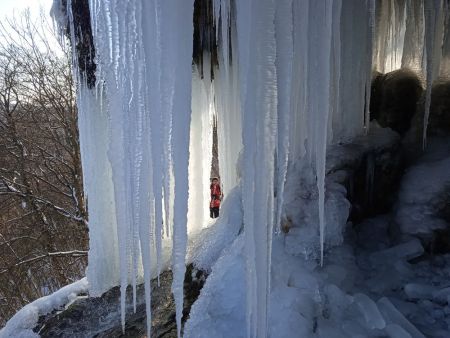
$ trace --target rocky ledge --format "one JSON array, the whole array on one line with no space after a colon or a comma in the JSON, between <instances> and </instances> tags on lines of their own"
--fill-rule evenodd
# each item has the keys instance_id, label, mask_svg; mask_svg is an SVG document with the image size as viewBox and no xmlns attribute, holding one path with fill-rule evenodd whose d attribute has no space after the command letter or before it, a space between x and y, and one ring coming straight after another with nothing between
<instances>
[{"instance_id":1,"label":"rocky ledge","mask_svg":"<svg viewBox=\"0 0 450 338\"><path fill-rule=\"evenodd\" d=\"M43 338L48 337L128 337L146 337L146 319L144 285L137 285L137 297L136 312L133 308L133 297L132 288L128 286L126 301L126 319L125 332L122 333L120 303L120 287L115 287L106 292L100 297L94 297L80 296L64 310L55 311L39 318L38 325L33 330ZM172 271L165 271L160 276L160 286L156 278L151 282L152 294L152 337L162 337L166 338L177 337L175 314L175 305L171 291ZM187 320L192 303L196 300L203 285L206 276L201 272L193 269L192 265L188 265L186 273L184 286L185 292L183 315L183 323Z\"/></svg>"}]
</instances>

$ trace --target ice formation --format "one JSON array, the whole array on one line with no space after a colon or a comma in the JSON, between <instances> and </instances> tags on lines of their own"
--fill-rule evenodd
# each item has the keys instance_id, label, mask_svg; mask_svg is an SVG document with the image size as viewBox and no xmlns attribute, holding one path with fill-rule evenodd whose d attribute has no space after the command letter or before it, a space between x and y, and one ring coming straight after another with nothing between
<instances>
[{"instance_id":1,"label":"ice formation","mask_svg":"<svg viewBox=\"0 0 450 338\"><path fill-rule=\"evenodd\" d=\"M153 0L111 1L89 0L97 64L97 85L91 90L79 79L78 88L79 121L86 195L89 200L90 246L88 276L91 294L97 295L120 282L124 309L125 290L130 283L134 286L143 275L145 281L148 319L150 325L150 278L160 272L165 258L172 251L173 293L175 298L178 330L180 336L187 236L199 232L206 223L212 140L212 118L217 115L219 159L224 192L234 197L238 176L235 168L242 149L242 176L238 195L242 202L244 233L240 245L245 254L246 286L246 333L248 337L264 337L269 334L268 317L270 305L272 247L273 233L279 233L283 213L285 181L295 163L302 163L303 172L317 188L318 238L321 264L327 239L326 195L325 184L327 147L368 132L371 70L386 72L402 67L408 67L423 73L427 88L424 119L424 143L433 80L445 74L449 50L448 3L441 0L419 1L389 0L319 0L294 1L290 0L213 0L218 45L217 61L205 50L201 72L192 62L193 0ZM378 319L375 328L384 325L372 304L362 295L357 302ZM69 23L74 30L70 0L66 2ZM55 9L56 23L66 22ZM389 328L389 332L400 332L394 323ZM61 5L62 0L55 0L55 8Z\"/></svg>"}]
</instances>

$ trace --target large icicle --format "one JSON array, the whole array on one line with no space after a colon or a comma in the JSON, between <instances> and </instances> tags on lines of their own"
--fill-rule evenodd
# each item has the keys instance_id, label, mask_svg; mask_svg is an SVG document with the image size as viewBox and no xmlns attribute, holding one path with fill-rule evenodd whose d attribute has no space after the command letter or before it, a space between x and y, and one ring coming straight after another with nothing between
<instances>
[{"instance_id":1,"label":"large icicle","mask_svg":"<svg viewBox=\"0 0 450 338\"><path fill-rule=\"evenodd\" d=\"M292 0L283 0L277 2L275 21L277 50L276 59L278 90L278 126L277 155L277 167L276 190L277 201L276 205L275 226L276 232L279 233L283 202L284 188L287 170L289 154L289 133L291 109L292 78L293 48L293 29L292 6Z\"/></svg>"},{"instance_id":2,"label":"large icicle","mask_svg":"<svg viewBox=\"0 0 450 338\"><path fill-rule=\"evenodd\" d=\"M243 195L244 224L247 258L247 337L267 337L267 320L270 284L270 269L273 221L274 154L275 148L277 99L276 92L276 73L275 62L276 52L274 20L275 16L275 5L273 0L255 1L250 0L237 2L237 17L240 84L242 102L244 158L242 183Z\"/></svg>"},{"instance_id":3,"label":"large icicle","mask_svg":"<svg viewBox=\"0 0 450 338\"><path fill-rule=\"evenodd\" d=\"M242 128L240 88L239 67L238 60L237 32L235 12L231 7L230 0L215 0L215 9L216 21L218 29L218 40L220 45L218 53L218 67L214 73L215 77L214 82L215 108L217 116L218 146L218 153L221 175L221 182L223 185L223 192L226 196L231 189L237 184L238 178L236 171L236 165L238 161L239 154L242 149ZM229 44L230 40L232 47L230 51ZM218 20L221 15L222 19Z\"/></svg>"},{"instance_id":4,"label":"large icicle","mask_svg":"<svg viewBox=\"0 0 450 338\"><path fill-rule=\"evenodd\" d=\"M141 15L138 24L139 31L138 40L141 44L138 48L143 57L138 64L138 103L138 112L142 131L142 144L146 146L142 153L141 174L139 188L139 208L138 215L139 235L143 266L146 312L147 336L151 337L151 269L156 263L158 278L159 279L161 256L161 221L157 216L161 211L161 205L157 203L161 201L161 183L162 169L160 165L162 156L161 143L161 136L156 133L154 126L158 123L158 119L161 115L161 110L159 104L160 89L158 72L161 56L159 52L159 46L156 4L152 2L143 1L139 10L147 15ZM152 244L154 238L156 242L156 261L152 256ZM151 112L150 107L156 107ZM153 62L144 62L150 60Z\"/></svg>"},{"instance_id":5,"label":"large icicle","mask_svg":"<svg viewBox=\"0 0 450 338\"><path fill-rule=\"evenodd\" d=\"M308 62L308 51L307 47L308 41L308 27L310 18L309 13L309 1L293 1L293 30L295 33L293 36L293 67L294 74L291 85L291 113L289 137L289 158L295 160L303 157L306 153L308 133L306 113L307 107L307 96Z\"/></svg>"},{"instance_id":6,"label":"large icicle","mask_svg":"<svg viewBox=\"0 0 450 338\"><path fill-rule=\"evenodd\" d=\"M442 46L443 32L443 27L442 0L430 0L425 2L424 6L425 18L425 32L424 55L426 55L426 82L424 115L423 132L423 148L426 148L426 142L428 122L430 111L432 86L435 78L438 74L439 70Z\"/></svg>"},{"instance_id":7,"label":"large icicle","mask_svg":"<svg viewBox=\"0 0 450 338\"><path fill-rule=\"evenodd\" d=\"M364 127L367 135L369 131L370 121L370 106L372 74L372 61L373 57L372 53L375 28L375 0L366 0L369 13L368 18L368 26L369 26L367 30L368 34L367 50L366 60L367 64L365 92L365 108Z\"/></svg>"},{"instance_id":8,"label":"large icicle","mask_svg":"<svg viewBox=\"0 0 450 338\"><path fill-rule=\"evenodd\" d=\"M161 2L161 19L168 21L164 28L170 32L170 40L161 39L167 43L167 50L163 50L163 56L171 55L176 58L175 63L170 63L171 60L164 57L161 68L175 67L177 77L173 89L172 118L172 157L174 181L173 245L172 263L173 277L172 290L176 305L176 316L178 336L181 337L181 322L183 306L183 289L185 269L185 261L187 242L188 183L189 141L189 133L191 117L192 53L193 19L193 0L167 0Z\"/></svg>"},{"instance_id":9,"label":"large icicle","mask_svg":"<svg viewBox=\"0 0 450 338\"><path fill-rule=\"evenodd\" d=\"M317 178L317 184L319 195L319 210L320 244L320 257L321 265L323 265L323 258L325 235L325 221L324 216L325 212L324 208L325 204L325 167L327 140L328 129L327 130L330 107L330 98L331 82L330 69L331 63L332 25L333 1L328 2L314 1L310 3L310 12L317 16L323 16L325 21L314 20L310 21L309 29L311 42L309 46L309 58L313 63L308 69L308 86L309 114L314 122L314 130L315 138L313 141L314 145L315 159Z\"/></svg>"}]
</instances>

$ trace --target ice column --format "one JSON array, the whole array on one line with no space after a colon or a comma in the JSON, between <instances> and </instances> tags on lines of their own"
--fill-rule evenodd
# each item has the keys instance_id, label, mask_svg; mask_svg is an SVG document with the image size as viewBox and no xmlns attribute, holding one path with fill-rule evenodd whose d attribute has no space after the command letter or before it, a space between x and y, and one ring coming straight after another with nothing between
<instances>
[{"instance_id":1,"label":"ice column","mask_svg":"<svg viewBox=\"0 0 450 338\"><path fill-rule=\"evenodd\" d=\"M112 169L107 157L109 124L106 107L102 105L102 94L103 88L99 86L95 91L89 90L84 84L80 84L78 91L78 121L80 132L80 140L82 159L85 196L89 203L89 247L87 277L89 281L89 291L91 296L99 296L106 290L118 284L119 268L118 245L115 208L115 202L113 196ZM108 264L104 264L104 257L109 257Z\"/></svg>"},{"instance_id":2,"label":"ice column","mask_svg":"<svg viewBox=\"0 0 450 338\"><path fill-rule=\"evenodd\" d=\"M136 307L136 284L143 274L145 285L148 334L150 336L151 317L150 308L151 291L150 286L151 270L160 268L163 232L173 240L173 290L176 306L178 330L180 334L183 299L183 287L187 233L189 138L191 116L191 106L193 10L193 1L176 0L162 1L131 0L126 2L118 0L105 1L89 0L97 65L97 88L91 91L80 83L78 90L78 104L80 108L80 133L85 174L85 189L89 198L90 230L90 245L88 276L92 294L98 295L120 281L121 291L122 326L125 326L125 299L127 286L132 283L134 303ZM74 28L71 12L71 1L67 1L67 10L73 36ZM196 152L198 147L210 147L208 143L194 146ZM200 116L202 125L208 123ZM205 195L204 183L200 189ZM73 37L71 45L77 45Z\"/></svg>"}]
</instances>

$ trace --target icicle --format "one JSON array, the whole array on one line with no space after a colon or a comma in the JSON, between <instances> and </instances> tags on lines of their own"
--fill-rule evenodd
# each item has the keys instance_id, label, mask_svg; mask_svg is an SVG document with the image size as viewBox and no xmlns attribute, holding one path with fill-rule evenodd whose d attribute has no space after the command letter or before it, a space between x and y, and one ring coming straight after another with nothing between
<instances>
[{"instance_id":1,"label":"icicle","mask_svg":"<svg viewBox=\"0 0 450 338\"><path fill-rule=\"evenodd\" d=\"M431 0L429 1L425 1L424 7L425 23L425 40L424 49L425 47L424 55L426 55L426 81L424 122L423 125L423 150L426 146L428 122L430 111L432 86L439 69L442 46L443 32L442 0Z\"/></svg>"},{"instance_id":2,"label":"icicle","mask_svg":"<svg viewBox=\"0 0 450 338\"><path fill-rule=\"evenodd\" d=\"M319 67L311 67L308 69L309 73L309 79L308 86L310 107L309 116L313 117L315 137L315 162L317 177L317 186L319 194L319 205L320 249L320 261L322 266L325 236L325 221L324 217L325 195L325 169L327 138L328 130L327 132L328 119L330 108L330 95L331 83L330 70L331 64L332 24L333 2L328 3L314 2L309 4L311 12L325 17L324 22L314 21L310 21L310 28L311 40L315 43L310 43L309 50L310 60L314 60Z\"/></svg>"},{"instance_id":3,"label":"icicle","mask_svg":"<svg viewBox=\"0 0 450 338\"><path fill-rule=\"evenodd\" d=\"M366 79L365 94L365 110L364 129L367 136L369 131L370 121L370 102L371 94L372 72L372 61L373 55L372 55L374 35L375 29L375 0L366 0L369 13L368 18L369 19L368 26L368 32L367 53L366 57L367 67Z\"/></svg>"},{"instance_id":4,"label":"icicle","mask_svg":"<svg viewBox=\"0 0 450 338\"><path fill-rule=\"evenodd\" d=\"M162 13L161 17L168 21L165 28L169 31L171 39L167 40L161 38L162 44L167 43L166 51L163 44L162 55L176 57L172 64L170 58L163 58L162 69L176 66L176 80L173 87L173 101L170 111L172 118L172 128L171 143L174 180L173 245L172 264L173 278L172 289L176 306L176 316L178 337L181 337L181 322L183 306L183 288L185 269L185 260L187 241L188 181L189 143L189 129L191 117L191 95L192 73L191 65L193 26L193 1L178 0L174 1L164 1L161 5ZM180 27L175 31L174 26Z\"/></svg>"},{"instance_id":5,"label":"icicle","mask_svg":"<svg viewBox=\"0 0 450 338\"><path fill-rule=\"evenodd\" d=\"M292 0L284 0L277 2L275 21L277 49L276 64L277 69L278 95L278 132L277 155L277 174L276 189L277 199L275 221L275 229L276 233L280 233L280 225L283 202L284 189L289 155L289 134L291 107L292 79L293 39L292 4Z\"/></svg>"},{"instance_id":6,"label":"icicle","mask_svg":"<svg viewBox=\"0 0 450 338\"><path fill-rule=\"evenodd\" d=\"M408 68L420 73L422 63L424 38L424 34L423 1L408 0L406 6L406 22L403 52L401 64L403 68Z\"/></svg>"},{"instance_id":7,"label":"icicle","mask_svg":"<svg viewBox=\"0 0 450 338\"><path fill-rule=\"evenodd\" d=\"M157 269L158 287L160 282L160 278L162 254L162 249L163 207L162 203L163 199L163 181L164 171L163 167L164 151L164 128L160 127L164 125L163 118L163 114L168 112L163 110L161 98L162 92L162 83L161 65L163 56L161 48L161 27L158 18L160 14L158 2L143 2L144 12L149 14L151 19L143 20L143 29L147 34L144 42L145 50L145 54L148 60L153 60L147 67L146 80L147 78L147 84L150 88L146 103L151 113L150 119L151 139L151 148L153 172L152 178L154 203L153 218L152 223L155 232L154 236L154 240L156 248L156 265ZM172 84L168 78L168 85Z\"/></svg>"},{"instance_id":8,"label":"icicle","mask_svg":"<svg viewBox=\"0 0 450 338\"><path fill-rule=\"evenodd\" d=\"M215 69L214 89L215 101L215 109L217 116L218 148L218 154L221 172L221 182L223 185L223 192L226 196L231 189L236 185L238 180L236 170L236 166L239 154L242 148L242 126L239 72L237 45L237 37L235 12L231 10L231 5L229 0L221 0L220 4L216 3L215 10L219 7L223 19L217 27L221 27L218 40L220 44L218 56L218 69ZM233 48L229 49L228 43L231 39ZM216 22L220 21L216 16Z\"/></svg>"},{"instance_id":9,"label":"icicle","mask_svg":"<svg viewBox=\"0 0 450 338\"><path fill-rule=\"evenodd\" d=\"M292 80L291 109L292 117L290 123L291 124L290 131L289 150L290 158L295 159L303 157L306 153L308 133L306 113L307 107L307 98L308 60L307 45L309 40L308 31L308 27L310 18L309 13L309 1L300 2L294 1L293 6L294 19L293 22L294 39L293 58L293 69L296 73Z\"/></svg>"}]
</instances>

